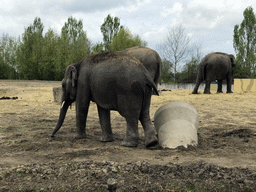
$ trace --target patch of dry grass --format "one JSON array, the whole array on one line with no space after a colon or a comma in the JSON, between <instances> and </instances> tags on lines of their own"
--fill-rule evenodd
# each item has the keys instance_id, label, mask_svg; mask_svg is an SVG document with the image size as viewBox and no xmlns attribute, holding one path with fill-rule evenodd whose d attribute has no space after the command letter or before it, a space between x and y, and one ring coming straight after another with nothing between
<instances>
[{"instance_id":1,"label":"patch of dry grass","mask_svg":"<svg viewBox=\"0 0 256 192\"><path fill-rule=\"evenodd\" d=\"M255 93L253 92L228 94L224 93L217 93L214 87L212 91L211 89L212 94L202 94L203 92L201 89L200 94L191 94L192 90L177 89L170 92L162 92L161 96L152 96L151 107L151 117L153 117L156 110L161 106L169 102L182 101L190 104L194 106L198 111L200 118L205 127L213 123L220 123L224 126L231 125L236 125L240 124L246 126L256 123L256 118L255 114L256 110L256 104Z\"/></svg>"},{"instance_id":2,"label":"patch of dry grass","mask_svg":"<svg viewBox=\"0 0 256 192\"><path fill-rule=\"evenodd\" d=\"M73 137L75 130L75 106L69 109L63 126L57 134L59 140L53 141L58 145L53 145L47 141L51 132L57 123L59 114L60 104L54 102L52 88L56 86L60 86L61 82L31 81L0 81L0 96L18 97L18 100L0 100L0 143L6 145L6 149L12 145L20 147L24 146L27 151L31 145L31 149L41 148L53 148L57 146L72 146L70 150L75 146L78 148L91 147L114 146L116 149L120 147L119 143L123 138L126 127L126 121L115 111L111 111L111 121L116 142L103 144L99 142L101 132L96 104L91 102L87 120L87 127L88 139L80 141L73 141ZM248 129L255 132L256 118L255 114L256 110L256 101L254 92L226 94L216 94L216 87L213 87L212 94L202 94L204 90L199 90L200 94L191 94L192 90L187 90L179 89L162 92L160 96L152 95L150 114L152 120L157 109L168 102L180 101L188 103L194 106L198 110L200 122L198 133L202 139L200 144L208 150L203 148L193 153L202 154L198 159L203 158L215 157L216 153L226 154L225 150L215 151L215 142L219 142L217 137L213 139L211 137L217 133L228 132L237 129ZM139 123L140 141L139 149L144 149L143 142L144 131ZM243 145L239 140L239 150L243 150L243 147L254 145L254 136L250 136L251 144L246 143ZM150 157L153 155L159 156L158 153L146 151L144 153ZM133 150L133 157L137 157L136 153L141 154L141 151ZM152 161L160 161L154 157ZM177 152L171 152L171 156ZM227 140L225 146L229 145ZM189 158L195 158L195 155ZM170 158L175 160L175 157ZM253 164L253 162L248 163Z\"/></svg>"}]
</instances>

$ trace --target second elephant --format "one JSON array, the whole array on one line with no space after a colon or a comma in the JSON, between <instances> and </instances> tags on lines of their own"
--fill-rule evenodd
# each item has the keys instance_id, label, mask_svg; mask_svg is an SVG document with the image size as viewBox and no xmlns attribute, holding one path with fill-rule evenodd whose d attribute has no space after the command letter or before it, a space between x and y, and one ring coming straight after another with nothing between
<instances>
[{"instance_id":1,"label":"second elephant","mask_svg":"<svg viewBox=\"0 0 256 192\"><path fill-rule=\"evenodd\" d=\"M217 80L218 82L218 87L217 91L218 93L222 93L222 80L226 78L227 84L227 93L232 93L231 86L233 79L233 69L235 65L234 60L235 62L235 56L224 53L219 52L215 52L209 54L204 57L198 66L198 72L196 82L196 84L192 93L192 94L196 94L198 90L200 83L204 81L205 79L205 86L204 93L206 94L210 94L210 85L212 81Z\"/></svg>"},{"instance_id":2,"label":"second elephant","mask_svg":"<svg viewBox=\"0 0 256 192\"><path fill-rule=\"evenodd\" d=\"M162 61L158 53L155 51L149 48L142 46L136 46L134 47L128 48L120 52L136 58L141 61L141 62L149 72L154 81L156 86L158 86L158 83L161 83L161 73Z\"/></svg>"}]
</instances>

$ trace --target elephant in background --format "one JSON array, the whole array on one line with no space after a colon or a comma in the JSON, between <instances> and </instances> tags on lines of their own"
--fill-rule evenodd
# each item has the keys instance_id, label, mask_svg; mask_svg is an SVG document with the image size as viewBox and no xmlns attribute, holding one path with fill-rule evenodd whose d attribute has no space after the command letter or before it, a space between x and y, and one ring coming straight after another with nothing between
<instances>
[{"instance_id":1,"label":"elephant in background","mask_svg":"<svg viewBox=\"0 0 256 192\"><path fill-rule=\"evenodd\" d=\"M149 72L154 81L156 86L158 86L158 83L161 83L161 73L162 61L158 53L155 51L149 48L141 46L136 46L134 47L128 48L122 51L121 52L130 56L132 56L136 58L142 62L145 67ZM154 94L156 94L155 91Z\"/></svg>"},{"instance_id":2,"label":"elephant in background","mask_svg":"<svg viewBox=\"0 0 256 192\"><path fill-rule=\"evenodd\" d=\"M158 142L153 126L150 119L149 112L152 88L157 94L157 89L153 80L150 74L139 60L119 52L106 52L89 56L77 63L69 65L66 70L62 84L62 108L61 108L58 122L52 133L51 138L60 128L64 121L68 107L76 100L76 125L77 129L75 137L79 139L86 137L86 122L90 101L94 101L97 105L102 133L101 141L106 142L113 141L113 136L110 121L110 110L116 110L126 119L127 125L126 133L121 145L130 147L134 147L138 145L139 134L138 133L138 121L139 119L144 129L145 139L145 146L148 147L155 146Z\"/></svg>"},{"instance_id":3,"label":"elephant in background","mask_svg":"<svg viewBox=\"0 0 256 192\"><path fill-rule=\"evenodd\" d=\"M227 93L233 93L231 89L231 86L233 78L233 69L235 65L234 61L235 57L231 55L224 53L219 52L215 52L207 55L203 58L198 66L198 72L196 82L196 84L192 93L193 94L197 94L198 89L201 82L205 80L205 86L204 93L206 94L210 94L210 83L215 80L219 81L218 82L218 86L217 93L222 93L222 80L226 78L227 84Z\"/></svg>"}]
</instances>

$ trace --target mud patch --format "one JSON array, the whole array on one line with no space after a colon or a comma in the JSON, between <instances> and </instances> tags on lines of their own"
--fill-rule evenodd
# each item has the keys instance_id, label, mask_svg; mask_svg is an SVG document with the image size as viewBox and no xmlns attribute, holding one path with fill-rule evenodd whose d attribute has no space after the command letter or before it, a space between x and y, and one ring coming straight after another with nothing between
<instances>
[{"instance_id":1,"label":"mud patch","mask_svg":"<svg viewBox=\"0 0 256 192\"><path fill-rule=\"evenodd\" d=\"M88 191L97 189L97 191L106 191L110 187L106 182L110 179L114 180L116 184L115 189L118 191L203 191L253 191L256 187L255 178L256 180L256 173L247 169L233 168L232 169L220 167L202 162L184 165L177 165L170 163L164 166L160 165L152 165L145 161L129 162L119 163L111 161L96 162L88 160L88 161L66 163L62 164L50 163L34 165L23 165L18 167L8 168L1 168L1 184L0 191L9 190L11 184L15 182L11 189L15 191L21 190L24 191L38 190L43 191L57 191L65 189L65 191ZM86 150L82 153L88 153Z\"/></svg>"},{"instance_id":2,"label":"mud patch","mask_svg":"<svg viewBox=\"0 0 256 192\"><path fill-rule=\"evenodd\" d=\"M244 129L240 129L227 132L223 132L219 134L215 134L213 137L219 136L220 137L227 137L232 136L242 138L250 138L255 136L255 132L254 134L253 131L245 128Z\"/></svg>"},{"instance_id":3,"label":"mud patch","mask_svg":"<svg viewBox=\"0 0 256 192\"><path fill-rule=\"evenodd\" d=\"M0 100L11 100L9 99L15 100L19 98L17 97L9 97L3 96L5 97L1 97Z\"/></svg>"}]
</instances>

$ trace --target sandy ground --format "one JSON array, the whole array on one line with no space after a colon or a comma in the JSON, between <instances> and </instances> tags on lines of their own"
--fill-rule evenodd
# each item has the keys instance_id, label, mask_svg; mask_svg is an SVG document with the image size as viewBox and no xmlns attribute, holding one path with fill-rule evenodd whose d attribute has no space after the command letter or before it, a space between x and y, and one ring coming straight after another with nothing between
<instances>
[{"instance_id":1,"label":"sandy ground","mask_svg":"<svg viewBox=\"0 0 256 192\"><path fill-rule=\"evenodd\" d=\"M54 102L52 88L61 84L60 82L38 81L18 81L0 80L0 98L6 96L11 97L18 97L18 99L0 99L0 190L31 190L54 191L58 190L59 185L71 190L80 189L76 182L70 181L70 187L65 186L64 181L54 185L35 184L34 179L24 181L9 170L17 170L20 166L26 167L50 164L56 166L70 163L77 164L87 162L113 164L136 164L148 166L164 166L168 165L183 166L201 165L205 163L223 169L248 170L252 174L243 181L245 185L234 182L233 192L240 189L249 189L253 191L253 181L256 181L256 100L254 92L226 94L216 94L216 86L211 90L212 94L206 95L201 93L196 95L191 94L192 90L185 90L179 89L162 92L160 96L152 96L150 112L152 120L157 109L168 102L181 101L191 104L198 110L200 121L198 132L199 142L197 147L171 149L145 149L144 142L144 132L139 124L140 142L137 148L128 148L120 146L120 142L124 136L126 122L117 112L111 112L111 120L115 141L107 143L100 142L101 132L96 105L91 102L87 123L87 138L82 140L74 140L75 126L75 106L69 109L63 126L56 135L55 140L50 140L49 137L58 120L60 104ZM138 185L135 191L146 191L155 189L152 185ZM103 185L85 185L85 189L97 189L101 186L103 190L107 189L105 180ZM133 191L124 184L119 184L120 190ZM162 186L167 185L168 181L155 190L167 189ZM10 183L20 183L16 186L11 186ZM214 176L209 176L207 182L210 177L214 180ZM171 190L177 189L172 186ZM223 183L227 181L222 178Z\"/></svg>"}]
</instances>

